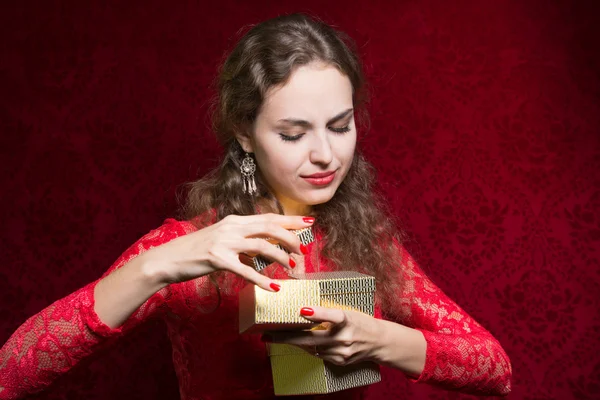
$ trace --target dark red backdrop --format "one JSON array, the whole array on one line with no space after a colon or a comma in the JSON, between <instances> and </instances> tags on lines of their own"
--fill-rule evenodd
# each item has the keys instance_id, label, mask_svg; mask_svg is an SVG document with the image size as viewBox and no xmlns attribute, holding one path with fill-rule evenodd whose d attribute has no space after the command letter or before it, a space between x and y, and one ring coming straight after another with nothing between
<instances>
[{"instance_id":1,"label":"dark red backdrop","mask_svg":"<svg viewBox=\"0 0 600 400\"><path fill-rule=\"evenodd\" d=\"M97 277L133 241L175 212L175 187L216 165L216 145L207 126L208 87L224 50L230 47L240 27L289 11L309 10L350 33L360 46L372 85L372 127L363 149L380 171L380 184L412 239L406 244L439 285L497 336L511 357L514 370L513 399L545 399L600 398L600 318L599 314L600 198L600 58L597 51L598 15L591 2L528 0L397 1L378 5L306 2L300 8L274 0L258 5L222 0L216 5L164 1L126 2L111 6L85 2L13 2L0 10L0 88L2 187L1 205L0 342L4 342L27 317ZM130 399L177 399L177 384L170 362L170 346L161 323L152 322L59 381L43 398ZM388 372L379 388L382 398L468 398L408 383L399 373Z\"/></svg>"}]
</instances>

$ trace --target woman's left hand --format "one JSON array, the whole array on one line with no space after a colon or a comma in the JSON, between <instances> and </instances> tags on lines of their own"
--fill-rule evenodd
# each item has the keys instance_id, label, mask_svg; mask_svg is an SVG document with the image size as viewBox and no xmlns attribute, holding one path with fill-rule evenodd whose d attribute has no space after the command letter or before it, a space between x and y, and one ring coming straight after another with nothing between
<instances>
[{"instance_id":1,"label":"woman's left hand","mask_svg":"<svg viewBox=\"0 0 600 400\"><path fill-rule=\"evenodd\" d=\"M382 325L381 321L361 312L319 307L305 308L299 311L306 319L322 324L327 329L295 332L273 332L263 335L263 340L269 342L296 345L326 361L342 366L357 363L363 361L377 361L376 355L380 346L378 340L381 336Z\"/></svg>"}]
</instances>

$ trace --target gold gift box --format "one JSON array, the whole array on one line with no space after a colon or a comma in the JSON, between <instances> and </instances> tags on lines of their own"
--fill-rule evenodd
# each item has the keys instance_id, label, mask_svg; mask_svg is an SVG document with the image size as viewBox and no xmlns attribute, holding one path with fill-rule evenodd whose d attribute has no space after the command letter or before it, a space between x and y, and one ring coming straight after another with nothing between
<instances>
[{"instance_id":1,"label":"gold gift box","mask_svg":"<svg viewBox=\"0 0 600 400\"><path fill-rule=\"evenodd\" d=\"M239 318L239 333L253 333L274 330L294 330L311 328L318 324L310 322L300 315L300 308L305 307L318 306L359 311L374 316L374 308L375 279L371 276L352 271L337 271L300 274L293 275L295 279L273 280L281 286L280 292L266 291L255 285L250 284L240 291L239 298L240 309Z\"/></svg>"},{"instance_id":2,"label":"gold gift box","mask_svg":"<svg viewBox=\"0 0 600 400\"><path fill-rule=\"evenodd\" d=\"M373 277L353 271L335 271L293 275L295 279L275 280L282 287L279 292L270 292L250 284L240 292L240 301L239 328L240 332L252 333L276 330L300 330L314 328L320 324L308 321L300 315L300 308L305 307L318 306L357 311L374 316L375 281ZM327 362L306 352L298 347L284 344L269 344L268 348L271 362L275 394L282 395L319 394L337 391L379 382L381 378L377 364L368 362L341 367Z\"/></svg>"}]
</instances>

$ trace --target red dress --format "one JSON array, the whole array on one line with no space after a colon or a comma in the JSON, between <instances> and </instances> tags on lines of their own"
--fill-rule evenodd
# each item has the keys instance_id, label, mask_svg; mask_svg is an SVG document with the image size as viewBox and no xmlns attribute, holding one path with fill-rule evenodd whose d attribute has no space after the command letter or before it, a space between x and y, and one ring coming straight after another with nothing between
<instances>
[{"instance_id":1,"label":"red dress","mask_svg":"<svg viewBox=\"0 0 600 400\"><path fill-rule=\"evenodd\" d=\"M120 328L112 329L100 321L94 310L94 290L97 280L47 307L21 325L0 350L0 399L20 398L43 389L83 358L120 337L151 316L158 315L166 322L173 349L173 359L182 399L265 399L274 397L269 360L259 335L239 335L238 330L238 292L245 282L238 278L229 290L221 289L221 302L217 305L214 287L205 276L188 282L169 285L151 297ZM425 369L416 381L477 394L503 395L510 391L511 366L507 356L496 339L449 298L428 279L405 250L401 248L403 287L400 297L404 325L420 330L427 341ZM128 249L103 276L108 274L144 251L196 230L191 223L169 219L159 228L150 232ZM364 387L322 396L318 398L369 398L369 387ZM314 271L315 260L323 266L328 264L316 254L314 241L308 247L310 252L305 264L306 272Z\"/></svg>"}]
</instances>

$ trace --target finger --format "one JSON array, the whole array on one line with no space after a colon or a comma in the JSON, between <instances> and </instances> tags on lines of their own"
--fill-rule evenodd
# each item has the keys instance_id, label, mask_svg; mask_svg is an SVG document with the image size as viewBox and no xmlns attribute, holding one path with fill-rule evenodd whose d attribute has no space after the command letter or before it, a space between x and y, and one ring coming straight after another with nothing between
<instances>
[{"instance_id":1,"label":"finger","mask_svg":"<svg viewBox=\"0 0 600 400\"><path fill-rule=\"evenodd\" d=\"M339 327L344 326L347 321L347 317L345 312L343 310L323 307L312 306L310 307L304 307L300 310L300 314L305 318L311 321L318 322L329 322Z\"/></svg>"},{"instance_id":2,"label":"finger","mask_svg":"<svg viewBox=\"0 0 600 400\"><path fill-rule=\"evenodd\" d=\"M321 345L308 346L302 345L295 345L310 354L323 360L331 363L335 365L343 366L353 364L361 360L362 356L360 353L352 353L346 346L331 345L331 346L325 344Z\"/></svg>"},{"instance_id":3,"label":"finger","mask_svg":"<svg viewBox=\"0 0 600 400\"><path fill-rule=\"evenodd\" d=\"M308 353L317 357L320 357L332 355L336 354L335 350L337 346L328 346L324 344L320 345L308 346L296 346L302 349Z\"/></svg>"},{"instance_id":4,"label":"finger","mask_svg":"<svg viewBox=\"0 0 600 400\"><path fill-rule=\"evenodd\" d=\"M318 357L323 360L338 366L346 366L355 363L358 357L354 356L349 358L347 358L337 353L333 352L329 353L325 353L319 352Z\"/></svg>"},{"instance_id":5,"label":"finger","mask_svg":"<svg viewBox=\"0 0 600 400\"><path fill-rule=\"evenodd\" d=\"M296 332L270 332L267 334L263 335L263 341L275 343L288 344L297 346L308 349L313 348L316 346L331 346L335 345L328 331L300 331Z\"/></svg>"},{"instance_id":6,"label":"finger","mask_svg":"<svg viewBox=\"0 0 600 400\"><path fill-rule=\"evenodd\" d=\"M261 274L250 267L245 265L238 260L232 260L226 269L240 276L249 282L255 284L265 290L273 292L278 292L280 288L279 284L271 279Z\"/></svg>"},{"instance_id":7,"label":"finger","mask_svg":"<svg viewBox=\"0 0 600 400\"><path fill-rule=\"evenodd\" d=\"M263 239L244 239L241 244L241 251L253 254L260 254L273 262L277 262L288 269L293 267L296 263L292 263L290 255L274 245Z\"/></svg>"},{"instance_id":8,"label":"finger","mask_svg":"<svg viewBox=\"0 0 600 400\"><path fill-rule=\"evenodd\" d=\"M259 223L264 221L274 223L280 226L285 229L300 229L312 226L314 222L315 217L303 216L283 215L279 214L270 213L266 214L262 214L259 216L264 217L259 219Z\"/></svg>"},{"instance_id":9,"label":"finger","mask_svg":"<svg viewBox=\"0 0 600 400\"><path fill-rule=\"evenodd\" d=\"M260 214L245 216L230 215L226 218L233 223L242 225L246 225L269 222L274 223L286 229L300 229L309 227L313 225L315 217L305 216L300 216L284 215L272 213L266 213L264 214Z\"/></svg>"},{"instance_id":10,"label":"finger","mask_svg":"<svg viewBox=\"0 0 600 400\"><path fill-rule=\"evenodd\" d=\"M278 243L289 251L299 254L302 254L301 243L299 237L290 231L273 222L262 222L254 224L246 225L243 233L246 238L269 238L269 242L275 242L274 244Z\"/></svg>"}]
</instances>

